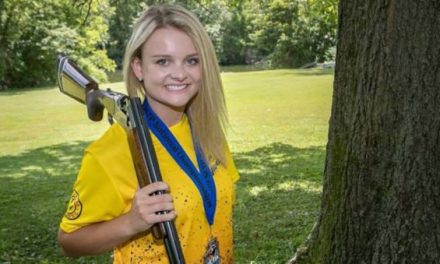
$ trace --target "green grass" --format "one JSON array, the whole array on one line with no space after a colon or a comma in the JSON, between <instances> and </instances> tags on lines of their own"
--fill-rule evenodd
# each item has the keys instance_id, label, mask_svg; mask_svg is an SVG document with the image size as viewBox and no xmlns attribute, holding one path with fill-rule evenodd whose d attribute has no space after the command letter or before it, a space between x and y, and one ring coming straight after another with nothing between
<instances>
[{"instance_id":1,"label":"green grass","mask_svg":"<svg viewBox=\"0 0 440 264\"><path fill-rule=\"evenodd\" d=\"M241 178L237 186L237 201L234 217L235 263L285 263L308 235L319 212L321 185L331 99L333 72L321 70L275 70L273 71L243 72L238 73L226 72L222 74L225 86L231 126L228 137ZM0 263L110 263L109 254L90 258L70 259L59 256L59 248L55 239L59 221L64 211L81 158L83 150L88 143L99 136L108 126L106 122L94 123L88 120L83 106L58 92L54 87L35 90L0 92L0 206L1 210L0 225ZM122 83L101 86L122 89Z\"/></svg>"},{"instance_id":2,"label":"green grass","mask_svg":"<svg viewBox=\"0 0 440 264\"><path fill-rule=\"evenodd\" d=\"M329 70L276 70L272 71L264 71L240 73L225 73L223 76L230 116L231 126L229 141L232 146L233 150L248 151L265 146L271 143L280 142L302 148L313 146L322 146L326 144L328 123L331 101L333 76Z\"/></svg>"}]
</instances>

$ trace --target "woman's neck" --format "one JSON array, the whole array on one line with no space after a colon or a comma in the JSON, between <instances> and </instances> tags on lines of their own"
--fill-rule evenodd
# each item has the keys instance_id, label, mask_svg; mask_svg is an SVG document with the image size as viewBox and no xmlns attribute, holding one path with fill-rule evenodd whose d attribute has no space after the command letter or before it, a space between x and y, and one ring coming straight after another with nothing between
<instances>
[{"instance_id":1,"label":"woman's neck","mask_svg":"<svg viewBox=\"0 0 440 264\"><path fill-rule=\"evenodd\" d=\"M185 108L184 107L180 108L176 108L164 105L156 102L151 102L149 99L149 101L151 108L156 114L167 126L168 127L170 127L180 122L183 116Z\"/></svg>"},{"instance_id":2,"label":"woman's neck","mask_svg":"<svg viewBox=\"0 0 440 264\"><path fill-rule=\"evenodd\" d=\"M161 119L167 126L168 127L170 127L180 122L182 118L183 114L183 112L177 112L172 115L173 116L166 114L168 115L162 116L158 114L158 115Z\"/></svg>"}]
</instances>

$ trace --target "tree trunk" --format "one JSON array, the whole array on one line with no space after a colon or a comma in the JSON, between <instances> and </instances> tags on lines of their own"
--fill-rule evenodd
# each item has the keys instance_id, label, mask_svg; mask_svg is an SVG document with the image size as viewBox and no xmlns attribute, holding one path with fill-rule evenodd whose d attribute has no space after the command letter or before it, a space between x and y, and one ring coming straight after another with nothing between
<instances>
[{"instance_id":1,"label":"tree trunk","mask_svg":"<svg viewBox=\"0 0 440 264\"><path fill-rule=\"evenodd\" d=\"M330 123L324 179L321 213L316 225L304 247L298 251L289 263L440 263L440 1L436 0L370 0L340 0L339 12L338 42L332 113Z\"/></svg>"}]
</instances>

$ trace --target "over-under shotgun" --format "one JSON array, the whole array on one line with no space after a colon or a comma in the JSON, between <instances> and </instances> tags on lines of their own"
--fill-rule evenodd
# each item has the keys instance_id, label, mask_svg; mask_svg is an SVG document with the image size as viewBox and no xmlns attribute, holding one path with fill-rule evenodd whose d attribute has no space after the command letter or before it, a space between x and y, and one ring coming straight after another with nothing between
<instances>
[{"instance_id":1,"label":"over-under shotgun","mask_svg":"<svg viewBox=\"0 0 440 264\"><path fill-rule=\"evenodd\" d=\"M86 74L71 60L65 56L58 56L58 85L61 92L86 105L89 118L94 121L98 121L102 120L104 109L106 109L110 117L110 120L116 120L126 130L130 150L140 189L149 184L162 180L156 156L147 123L144 118L144 113L141 102L140 97L128 97L127 95L109 90L100 90L97 83L91 77ZM184 258L174 223L173 221L167 221L153 225L153 233L156 238L163 240L170 264L185 264Z\"/></svg>"}]
</instances>

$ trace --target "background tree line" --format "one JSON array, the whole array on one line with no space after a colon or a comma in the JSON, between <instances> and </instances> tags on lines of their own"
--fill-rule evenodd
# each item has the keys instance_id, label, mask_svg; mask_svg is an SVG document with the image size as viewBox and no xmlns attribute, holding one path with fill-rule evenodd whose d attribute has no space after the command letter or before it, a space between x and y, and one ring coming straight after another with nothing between
<instances>
[{"instance_id":1,"label":"background tree line","mask_svg":"<svg viewBox=\"0 0 440 264\"><path fill-rule=\"evenodd\" d=\"M121 67L121 63L126 42L130 34L133 21L146 6L158 3L178 3L193 11L200 19L205 26L215 45L220 64L227 65L260 64L264 67L297 67L309 62L320 62L334 58L337 17L337 0L214 0L171 0L166 1L110 0L0 0L0 90L9 88L30 87L54 82L56 56L60 53L68 54L93 76L102 81L106 80L106 73Z\"/></svg>"}]
</instances>

